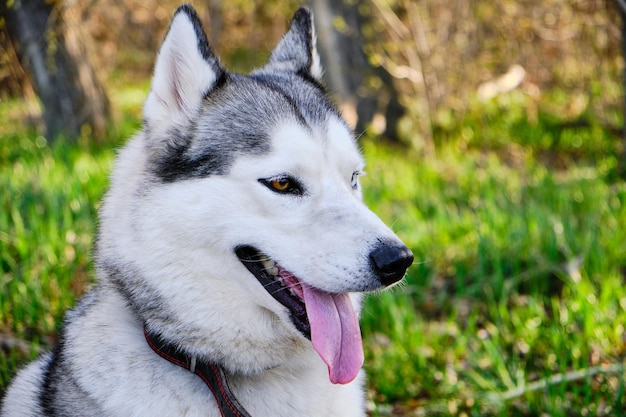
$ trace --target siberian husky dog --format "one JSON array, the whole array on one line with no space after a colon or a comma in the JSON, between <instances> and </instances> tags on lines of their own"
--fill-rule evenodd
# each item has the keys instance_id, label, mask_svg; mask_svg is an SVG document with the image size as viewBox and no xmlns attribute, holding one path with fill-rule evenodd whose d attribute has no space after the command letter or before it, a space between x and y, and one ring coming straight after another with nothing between
<instances>
[{"instance_id":1,"label":"siberian husky dog","mask_svg":"<svg viewBox=\"0 0 626 417\"><path fill-rule=\"evenodd\" d=\"M364 166L352 133L324 91L311 13L300 8L265 66L245 76L226 71L209 46L196 12L186 4L177 10L158 55L151 90L145 104L143 129L120 151L100 214L99 232L95 246L97 281L66 317L58 346L18 373L4 399L1 416L183 416L348 417L365 415L362 341L358 321L361 293L385 288L402 279L414 255L362 202L359 182Z\"/></svg>"}]
</instances>

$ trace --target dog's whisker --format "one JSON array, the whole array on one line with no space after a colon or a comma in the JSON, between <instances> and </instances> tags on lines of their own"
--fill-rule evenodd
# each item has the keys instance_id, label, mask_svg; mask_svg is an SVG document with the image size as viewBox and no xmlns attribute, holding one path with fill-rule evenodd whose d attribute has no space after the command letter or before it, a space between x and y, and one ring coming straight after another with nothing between
<instances>
[{"instance_id":1,"label":"dog's whisker","mask_svg":"<svg viewBox=\"0 0 626 417\"><path fill-rule=\"evenodd\" d=\"M264 288L266 289L271 286L277 283L279 283L281 286L281 290L283 287L283 285L281 281L277 279L278 280L275 280L263 285Z\"/></svg>"},{"instance_id":2,"label":"dog's whisker","mask_svg":"<svg viewBox=\"0 0 626 417\"><path fill-rule=\"evenodd\" d=\"M270 292L270 295L276 294L286 290L289 290L290 288L285 286L285 287L278 288L278 289L272 292Z\"/></svg>"},{"instance_id":3,"label":"dog's whisker","mask_svg":"<svg viewBox=\"0 0 626 417\"><path fill-rule=\"evenodd\" d=\"M269 257L263 257L265 258L251 259L241 259L241 262L249 263L262 262L269 261L273 260Z\"/></svg>"},{"instance_id":4,"label":"dog's whisker","mask_svg":"<svg viewBox=\"0 0 626 417\"><path fill-rule=\"evenodd\" d=\"M302 287L302 286L301 282L295 283L291 286L284 285L284 284L281 280L277 279L275 280L270 282L262 286L266 289L272 285L278 283L282 286L274 291L268 293L273 294L275 294L282 291L287 290L288 290L293 287Z\"/></svg>"}]
</instances>

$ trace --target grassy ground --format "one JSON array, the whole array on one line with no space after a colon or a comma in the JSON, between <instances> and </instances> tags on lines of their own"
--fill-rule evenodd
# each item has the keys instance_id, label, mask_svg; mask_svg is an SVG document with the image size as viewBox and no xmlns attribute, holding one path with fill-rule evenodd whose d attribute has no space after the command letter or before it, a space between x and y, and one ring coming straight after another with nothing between
<instances>
[{"instance_id":1,"label":"grassy ground","mask_svg":"<svg viewBox=\"0 0 626 417\"><path fill-rule=\"evenodd\" d=\"M415 154L363 138L369 173L363 180L367 202L411 247L417 257L404 285L368 298L362 319L372 416L411 415L470 416L619 416L626 410L626 330L626 183L616 177L616 140L598 125L568 126L541 114L533 123L526 118L524 97L514 93L468 113L462 122L437 131L437 149L429 154ZM17 366L54 342L54 334L64 311L90 283L90 255L95 228L95 215L114 153L113 149L138 126L136 120L125 121L104 146L50 144L33 132L17 127L11 116L20 103L2 103L0 113L0 173L0 340L0 386L6 384ZM136 113L135 93L126 91L132 107Z\"/></svg>"}]
</instances>

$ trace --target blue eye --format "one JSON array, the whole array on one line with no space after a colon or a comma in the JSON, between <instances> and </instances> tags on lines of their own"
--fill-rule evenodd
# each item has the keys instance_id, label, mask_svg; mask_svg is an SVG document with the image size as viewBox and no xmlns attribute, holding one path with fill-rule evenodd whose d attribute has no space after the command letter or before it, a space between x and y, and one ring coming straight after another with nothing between
<instances>
[{"instance_id":1,"label":"blue eye","mask_svg":"<svg viewBox=\"0 0 626 417\"><path fill-rule=\"evenodd\" d=\"M360 171L354 171L352 174L351 181L351 185L354 190L358 189L359 186L358 177L364 174Z\"/></svg>"}]
</instances>

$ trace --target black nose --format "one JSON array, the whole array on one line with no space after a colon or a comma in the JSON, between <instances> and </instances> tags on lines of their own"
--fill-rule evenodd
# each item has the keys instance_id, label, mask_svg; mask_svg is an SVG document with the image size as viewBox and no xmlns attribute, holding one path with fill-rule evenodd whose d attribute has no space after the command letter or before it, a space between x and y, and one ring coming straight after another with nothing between
<instances>
[{"instance_id":1,"label":"black nose","mask_svg":"<svg viewBox=\"0 0 626 417\"><path fill-rule=\"evenodd\" d=\"M402 279L407 269L413 262L414 258L412 253L406 246L390 241L380 241L369 254L370 260L373 269L382 284L386 286L390 285Z\"/></svg>"}]
</instances>

